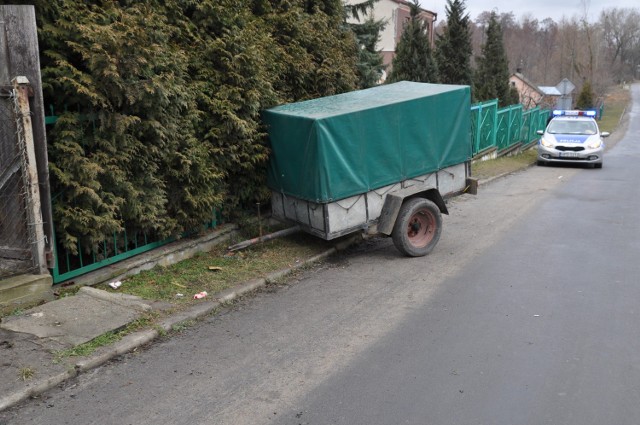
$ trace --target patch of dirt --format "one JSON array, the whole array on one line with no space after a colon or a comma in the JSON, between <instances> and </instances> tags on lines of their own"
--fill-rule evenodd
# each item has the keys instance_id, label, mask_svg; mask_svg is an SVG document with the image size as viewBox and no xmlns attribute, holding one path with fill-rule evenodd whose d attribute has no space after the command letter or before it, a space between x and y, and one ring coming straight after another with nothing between
<instances>
[{"instance_id":1,"label":"patch of dirt","mask_svg":"<svg viewBox=\"0 0 640 425\"><path fill-rule=\"evenodd\" d=\"M620 86L616 86L605 94L605 102L628 102L630 98L630 93L628 89L624 89Z\"/></svg>"}]
</instances>

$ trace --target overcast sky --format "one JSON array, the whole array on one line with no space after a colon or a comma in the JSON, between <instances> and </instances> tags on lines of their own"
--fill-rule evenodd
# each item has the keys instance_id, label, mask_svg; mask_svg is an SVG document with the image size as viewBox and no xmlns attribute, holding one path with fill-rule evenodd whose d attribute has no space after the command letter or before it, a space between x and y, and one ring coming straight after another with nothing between
<instances>
[{"instance_id":1,"label":"overcast sky","mask_svg":"<svg viewBox=\"0 0 640 425\"><path fill-rule=\"evenodd\" d=\"M548 16L558 23L563 16L570 18L574 16L581 18L584 13L584 0L466 0L466 10L473 21L482 12L496 9L499 14L513 12L516 20L520 20L525 14L529 14L541 21ZM585 0L589 7L588 13L590 22L597 21L601 11L612 7L621 8L633 8L640 9L640 2L636 0L616 0L612 1L592 0ZM425 9L438 13L438 22L446 19L445 6L447 0L419 0L420 5Z\"/></svg>"}]
</instances>

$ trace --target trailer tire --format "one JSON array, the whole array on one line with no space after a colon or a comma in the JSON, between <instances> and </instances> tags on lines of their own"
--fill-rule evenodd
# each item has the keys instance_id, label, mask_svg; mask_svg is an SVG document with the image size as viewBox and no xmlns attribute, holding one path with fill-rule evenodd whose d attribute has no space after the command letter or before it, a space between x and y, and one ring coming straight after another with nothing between
<instances>
[{"instance_id":1,"label":"trailer tire","mask_svg":"<svg viewBox=\"0 0 640 425\"><path fill-rule=\"evenodd\" d=\"M442 231L442 219L440 211L436 204L429 200L424 198L413 198L404 202L397 217L392 233L392 237L394 244L399 251L408 256L416 257L426 255L430 253L438 242Z\"/></svg>"}]
</instances>

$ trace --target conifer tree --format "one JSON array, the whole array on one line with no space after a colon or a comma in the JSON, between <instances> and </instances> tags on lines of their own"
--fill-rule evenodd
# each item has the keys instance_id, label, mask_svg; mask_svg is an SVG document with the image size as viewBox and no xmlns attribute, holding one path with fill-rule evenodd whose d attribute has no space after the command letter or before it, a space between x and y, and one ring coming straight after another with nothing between
<instances>
[{"instance_id":1,"label":"conifer tree","mask_svg":"<svg viewBox=\"0 0 640 425\"><path fill-rule=\"evenodd\" d=\"M269 47L273 52L278 69L272 77L274 81L274 87L281 97L281 101L295 101L342 93L357 88L357 44L352 32L344 23L344 11L341 0L299 0L293 1L274 2L267 13L261 16L265 28L274 43ZM334 12L329 15L326 11Z\"/></svg>"},{"instance_id":2,"label":"conifer tree","mask_svg":"<svg viewBox=\"0 0 640 425\"><path fill-rule=\"evenodd\" d=\"M358 21L357 23L352 22L348 24L356 37L358 45L358 60L357 67L359 80L358 87L362 89L372 87L377 84L381 77L385 67L381 53L377 48L377 44L380 39L380 34L384 29L386 25L384 20L375 20L370 14L374 6L379 0L368 0L363 2L351 5L345 5L345 14L347 19L352 19ZM361 15L367 18L361 23Z\"/></svg>"},{"instance_id":3,"label":"conifer tree","mask_svg":"<svg viewBox=\"0 0 640 425\"><path fill-rule=\"evenodd\" d=\"M198 129L198 136L204 144L211 148L213 161L225 177L223 183L215 189L224 196L222 205L231 212L236 211L244 203L254 203L266 196L261 170L269 156L260 122L260 110L275 103L279 100L272 83L277 72L272 72L271 43L260 22L245 4L232 0L205 0L200 2L190 19L196 30L192 33L193 41L192 60L195 68L192 72L198 86L198 108L202 113L202 122Z\"/></svg>"},{"instance_id":4,"label":"conifer tree","mask_svg":"<svg viewBox=\"0 0 640 425\"><path fill-rule=\"evenodd\" d=\"M210 149L196 138L195 131L199 119L194 88L188 75L189 59L186 51L173 43L176 29L167 23L167 16L174 14L161 7L139 1L122 8L117 2L98 2L91 4L78 0L67 0L51 4L54 19L44 25L41 33L47 60L43 69L44 88L48 99L63 113L55 127L49 147L52 187L55 197L54 214L60 242L73 252L80 241L85 248L96 247L105 236L124 229L152 233L160 237L175 235L199 225L211 215L212 208L221 201L215 190L223 175L212 163Z\"/></svg>"},{"instance_id":5,"label":"conifer tree","mask_svg":"<svg viewBox=\"0 0 640 425\"><path fill-rule=\"evenodd\" d=\"M479 101L491 100L497 98L501 107L513 104L510 93L508 63L504 47L502 30L495 12L491 12L486 35L486 43L483 45L481 57L477 58L478 67L475 75L474 88L474 97Z\"/></svg>"},{"instance_id":6,"label":"conifer tree","mask_svg":"<svg viewBox=\"0 0 640 425\"><path fill-rule=\"evenodd\" d=\"M520 102L520 94L517 89L514 85L509 85L509 89L508 100L507 104L510 105L519 104Z\"/></svg>"},{"instance_id":7,"label":"conifer tree","mask_svg":"<svg viewBox=\"0 0 640 425\"><path fill-rule=\"evenodd\" d=\"M586 81L583 86L579 94L578 98L576 102L576 108L581 109L589 109L595 106L593 90L590 82Z\"/></svg>"},{"instance_id":8,"label":"conifer tree","mask_svg":"<svg viewBox=\"0 0 640 425\"><path fill-rule=\"evenodd\" d=\"M284 2L280 3L257 0L248 5L234 0L203 0L190 17L197 30L195 37L194 59L196 76L200 88L199 109L205 113L199 136L212 147L216 164L220 166L225 177L223 186L218 189L225 194L224 208L231 213L243 206L254 207L256 201L268 202L269 193L265 185L266 168L269 152L265 129L261 126L260 111L276 104L344 92L355 88L356 74L354 55L356 48L353 37L343 25L343 10L339 0L327 0Z\"/></svg>"},{"instance_id":9,"label":"conifer tree","mask_svg":"<svg viewBox=\"0 0 640 425\"><path fill-rule=\"evenodd\" d=\"M469 15L465 13L465 4L464 0L447 0L447 4L445 10L447 17L447 22L443 32L436 41L436 45L435 54L437 61L441 83L449 84L472 85L473 74L470 61L472 53L470 22Z\"/></svg>"},{"instance_id":10,"label":"conifer tree","mask_svg":"<svg viewBox=\"0 0 640 425\"><path fill-rule=\"evenodd\" d=\"M419 82L429 82L433 83L438 82L438 69L435 58L432 53L431 45L427 31L426 24L419 15L420 11L420 6L417 0L410 4L410 19L406 25L396 48L396 54L392 62L392 67L388 80L389 83L405 80Z\"/></svg>"}]
</instances>

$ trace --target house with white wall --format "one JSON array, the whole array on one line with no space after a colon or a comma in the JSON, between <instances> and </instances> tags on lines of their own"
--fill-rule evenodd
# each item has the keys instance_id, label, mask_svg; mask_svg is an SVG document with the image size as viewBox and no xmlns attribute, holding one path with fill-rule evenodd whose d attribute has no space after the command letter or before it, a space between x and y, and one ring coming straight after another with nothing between
<instances>
[{"instance_id":1,"label":"house with white wall","mask_svg":"<svg viewBox=\"0 0 640 425\"><path fill-rule=\"evenodd\" d=\"M388 72L396 50L397 45L402 35L404 28L410 17L410 2L403 0L379 0L375 5L373 11L368 14L377 20L383 19L386 23L386 27L381 34L381 38L378 43L377 47L383 56L384 64L388 66L386 71ZM421 8L420 17L425 21L430 41L433 47L435 23L437 19L437 13ZM362 2L362 0L346 0L346 4L356 4ZM360 22L363 22L367 17L361 17Z\"/></svg>"}]
</instances>

